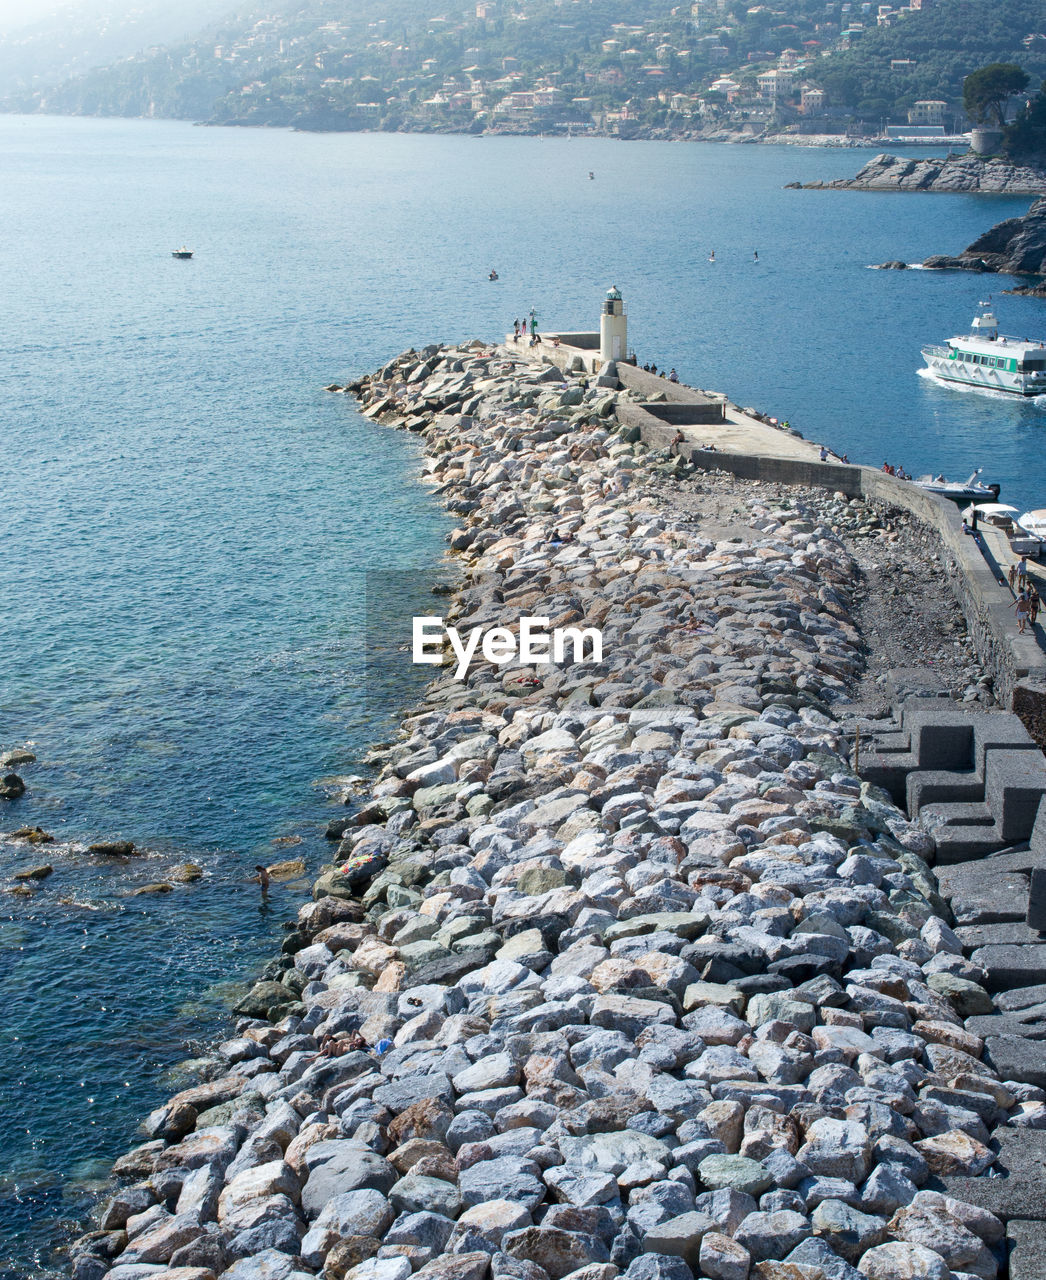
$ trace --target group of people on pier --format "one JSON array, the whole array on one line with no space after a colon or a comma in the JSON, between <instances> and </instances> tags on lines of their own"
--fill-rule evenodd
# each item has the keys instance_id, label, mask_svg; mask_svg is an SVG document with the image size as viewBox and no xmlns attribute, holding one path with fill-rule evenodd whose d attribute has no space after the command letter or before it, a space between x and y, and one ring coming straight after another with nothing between
<instances>
[{"instance_id":1,"label":"group of people on pier","mask_svg":"<svg viewBox=\"0 0 1046 1280\"><path fill-rule=\"evenodd\" d=\"M678 383L679 379L676 369L674 367L669 371L659 370L655 363L646 363L642 366L642 370L666 378L669 382Z\"/></svg>"},{"instance_id":2,"label":"group of people on pier","mask_svg":"<svg viewBox=\"0 0 1046 1280\"><path fill-rule=\"evenodd\" d=\"M1007 578L1009 587L1015 594L1013 606L1017 621L1019 634L1025 634L1028 625L1034 626L1041 606L1041 600L1038 590L1030 578L1026 556L1021 556L1019 561L1010 565Z\"/></svg>"},{"instance_id":3,"label":"group of people on pier","mask_svg":"<svg viewBox=\"0 0 1046 1280\"><path fill-rule=\"evenodd\" d=\"M528 336L528 320L525 315L522 321L514 318L513 325L514 332L513 340L518 343L522 338L525 342ZM536 327L536 313L531 309L529 321L530 331L529 345L536 345L541 340Z\"/></svg>"},{"instance_id":4,"label":"group of people on pier","mask_svg":"<svg viewBox=\"0 0 1046 1280\"><path fill-rule=\"evenodd\" d=\"M903 480L910 480L912 477L905 471L903 467L894 465L884 461L882 467L882 471L887 474Z\"/></svg>"}]
</instances>

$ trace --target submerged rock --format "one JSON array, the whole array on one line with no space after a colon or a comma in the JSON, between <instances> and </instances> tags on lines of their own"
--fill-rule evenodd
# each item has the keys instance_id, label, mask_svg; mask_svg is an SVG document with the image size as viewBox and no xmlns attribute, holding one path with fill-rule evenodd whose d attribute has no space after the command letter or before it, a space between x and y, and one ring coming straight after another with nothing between
<instances>
[{"instance_id":1,"label":"submerged rock","mask_svg":"<svg viewBox=\"0 0 1046 1280\"><path fill-rule=\"evenodd\" d=\"M36 827L21 827L12 833L12 838L25 840L29 843L36 845L54 843L54 837L37 825Z\"/></svg>"},{"instance_id":2,"label":"submerged rock","mask_svg":"<svg viewBox=\"0 0 1046 1280\"><path fill-rule=\"evenodd\" d=\"M133 855L136 851L135 845L132 841L117 840L113 841L101 841L88 845L88 852L105 856L124 857Z\"/></svg>"},{"instance_id":3,"label":"submerged rock","mask_svg":"<svg viewBox=\"0 0 1046 1280\"><path fill-rule=\"evenodd\" d=\"M37 881L42 880L48 877L52 874L54 869L52 865L48 864L42 864L29 868L19 870L13 873L13 878L20 881L31 880Z\"/></svg>"},{"instance_id":4,"label":"submerged rock","mask_svg":"<svg viewBox=\"0 0 1046 1280\"><path fill-rule=\"evenodd\" d=\"M0 777L0 799L7 799L11 800L19 798L25 793L26 787L24 781L17 773L10 772Z\"/></svg>"}]
</instances>

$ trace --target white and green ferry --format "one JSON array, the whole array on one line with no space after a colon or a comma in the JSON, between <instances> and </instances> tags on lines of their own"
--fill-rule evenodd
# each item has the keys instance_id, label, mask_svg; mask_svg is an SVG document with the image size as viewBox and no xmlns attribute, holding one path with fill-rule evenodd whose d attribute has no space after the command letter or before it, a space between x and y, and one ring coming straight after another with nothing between
<instances>
[{"instance_id":1,"label":"white and green ferry","mask_svg":"<svg viewBox=\"0 0 1046 1280\"><path fill-rule=\"evenodd\" d=\"M935 345L921 348L928 369L940 379L986 390L1000 391L1023 396L1046 395L1046 345L1042 342L1000 335L996 318L988 303L981 303L982 311L972 322L973 333L948 339L946 345Z\"/></svg>"}]
</instances>

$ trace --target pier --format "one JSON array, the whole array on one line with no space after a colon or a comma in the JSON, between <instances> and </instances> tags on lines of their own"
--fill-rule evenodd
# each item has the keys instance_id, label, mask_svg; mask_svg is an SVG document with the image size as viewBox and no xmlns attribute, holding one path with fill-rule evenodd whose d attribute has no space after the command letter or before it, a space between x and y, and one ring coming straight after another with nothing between
<instances>
[{"instance_id":1,"label":"pier","mask_svg":"<svg viewBox=\"0 0 1046 1280\"><path fill-rule=\"evenodd\" d=\"M617 419L650 449L668 448L703 470L717 470L748 479L822 488L903 509L931 528L942 544L948 585L958 602L982 658L991 670L1004 705L1018 714L1040 746L1046 748L1046 637L1041 623L1019 634L1006 575L1015 558L1003 533L983 525L975 538L964 534L958 506L871 466L844 463L835 457L820 461L821 445L745 412L722 394L699 390L643 370L627 360L609 360L600 352L600 333L544 333L536 345L516 344L508 334L504 350L568 371L584 370L609 388L622 388L645 397L642 402L622 401L617 407Z\"/></svg>"},{"instance_id":2,"label":"pier","mask_svg":"<svg viewBox=\"0 0 1046 1280\"><path fill-rule=\"evenodd\" d=\"M819 449L710 395L661 380L559 337L559 344L472 343L407 352L353 387L364 414L424 441L424 478L461 522L447 537L457 580L440 608L455 627L522 634L525 615L602 631L599 660L475 662L463 674L445 668L382 749L370 795L331 824L332 857L273 963L237 1007L236 1034L215 1048L206 1080L172 1097L143 1123L144 1143L116 1163L121 1185L76 1253L75 1280L549 1280L763 1280L956 1275L1033 1280L1044 1276L1046 1112L1046 943L1042 943L1046 768L1023 697L1039 667L1005 630L994 574L941 502L871 469L820 463ZM994 664L1005 708L957 705L939 676L916 668L891 672L881 716L852 698L868 648L853 620L857 567L839 528L884 529L879 510L906 509L939 535L940 550L917 567L945 575ZM706 515L679 497L696 466Z\"/></svg>"}]
</instances>

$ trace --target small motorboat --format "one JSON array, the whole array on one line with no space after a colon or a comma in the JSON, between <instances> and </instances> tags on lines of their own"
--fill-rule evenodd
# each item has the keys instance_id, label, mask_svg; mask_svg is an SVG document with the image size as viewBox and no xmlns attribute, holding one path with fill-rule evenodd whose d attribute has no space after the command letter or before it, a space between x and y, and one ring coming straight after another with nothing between
<instances>
[{"instance_id":1,"label":"small motorboat","mask_svg":"<svg viewBox=\"0 0 1046 1280\"><path fill-rule=\"evenodd\" d=\"M927 491L955 501L980 501L994 502L998 499L1001 487L997 484L987 485L980 483L977 479L982 469L978 467L965 482L949 481L941 474L936 476L926 475L917 477L911 482Z\"/></svg>"},{"instance_id":2,"label":"small motorboat","mask_svg":"<svg viewBox=\"0 0 1046 1280\"><path fill-rule=\"evenodd\" d=\"M1021 530L1033 537L1046 540L1046 509L1037 509L1020 514L1015 522Z\"/></svg>"},{"instance_id":3,"label":"small motorboat","mask_svg":"<svg viewBox=\"0 0 1046 1280\"><path fill-rule=\"evenodd\" d=\"M964 509L961 514L963 519L972 526L976 517L977 523L991 525L1005 530L1012 527L1018 514L1018 508L1008 504L994 503L974 503Z\"/></svg>"},{"instance_id":4,"label":"small motorboat","mask_svg":"<svg viewBox=\"0 0 1046 1280\"><path fill-rule=\"evenodd\" d=\"M183 247L172 252L172 257L177 259L186 260L193 258L193 251L183 246Z\"/></svg>"}]
</instances>

